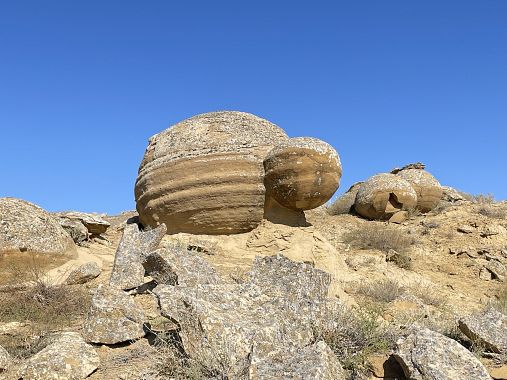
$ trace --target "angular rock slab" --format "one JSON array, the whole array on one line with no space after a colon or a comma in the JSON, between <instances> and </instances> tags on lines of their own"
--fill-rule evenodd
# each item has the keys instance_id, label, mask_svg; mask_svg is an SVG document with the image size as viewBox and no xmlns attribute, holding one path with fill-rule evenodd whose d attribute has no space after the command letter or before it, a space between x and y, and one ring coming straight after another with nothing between
<instances>
[{"instance_id":1,"label":"angular rock slab","mask_svg":"<svg viewBox=\"0 0 507 380\"><path fill-rule=\"evenodd\" d=\"M90 261L81 265L72 271L71 271L69 275L65 281L65 283L69 285L78 284L83 284L99 276L101 272L100 266L94 261Z\"/></svg>"},{"instance_id":2,"label":"angular rock slab","mask_svg":"<svg viewBox=\"0 0 507 380\"><path fill-rule=\"evenodd\" d=\"M443 335L422 327L414 325L410 329L408 335L399 339L397 345L394 355L408 379L423 380L462 379L487 380L491 379L485 367L471 352L454 340Z\"/></svg>"},{"instance_id":3,"label":"angular rock slab","mask_svg":"<svg viewBox=\"0 0 507 380\"><path fill-rule=\"evenodd\" d=\"M166 225L162 224L156 228L145 231L140 230L137 224L134 223L126 225L121 239L117 249L109 283L111 285L124 290L136 288L144 283L145 270L143 264L146 256L153 251L157 249L166 232Z\"/></svg>"},{"instance_id":4,"label":"angular rock slab","mask_svg":"<svg viewBox=\"0 0 507 380\"><path fill-rule=\"evenodd\" d=\"M122 290L112 287L104 285L100 285L97 289L91 301L91 306L83 327L83 335L86 341L92 343L113 344L138 339L144 336L145 332L143 328L145 317L143 310L134 301L129 295Z\"/></svg>"},{"instance_id":5,"label":"angular rock slab","mask_svg":"<svg viewBox=\"0 0 507 380\"><path fill-rule=\"evenodd\" d=\"M1 346L0 347L0 372L3 370L7 369L11 362L11 358L6 349Z\"/></svg>"},{"instance_id":6,"label":"angular rock slab","mask_svg":"<svg viewBox=\"0 0 507 380\"><path fill-rule=\"evenodd\" d=\"M66 332L57 334L52 343L23 363L18 372L18 377L28 380L46 380L63 379L78 380L86 378L97 369L100 363L100 359L93 346L87 344L79 334L74 332Z\"/></svg>"},{"instance_id":7,"label":"angular rock slab","mask_svg":"<svg viewBox=\"0 0 507 380\"><path fill-rule=\"evenodd\" d=\"M58 219L59 223L63 228L70 236L76 244L81 245L87 240L89 236L88 230L80 220L71 219L59 217Z\"/></svg>"},{"instance_id":8,"label":"angular rock slab","mask_svg":"<svg viewBox=\"0 0 507 380\"><path fill-rule=\"evenodd\" d=\"M249 369L249 380L256 380L302 379L323 380L344 380L347 378L343 369L336 356L324 341L320 341L314 344L300 348L290 347L284 347L265 353L263 348L258 346L254 346L251 357L251 363Z\"/></svg>"},{"instance_id":9,"label":"angular rock slab","mask_svg":"<svg viewBox=\"0 0 507 380\"><path fill-rule=\"evenodd\" d=\"M472 315L459 319L459 329L468 337L473 340L477 340L486 346L490 350L496 353L503 354L507 354L507 316L493 309L490 309L484 312Z\"/></svg>"},{"instance_id":10,"label":"angular rock slab","mask_svg":"<svg viewBox=\"0 0 507 380\"><path fill-rule=\"evenodd\" d=\"M223 282L215 269L211 266L201 257L196 254L185 249L175 248L162 248L149 254L146 258L143 264L147 274L150 276L159 284L190 286L195 286L199 284L219 284Z\"/></svg>"},{"instance_id":11,"label":"angular rock slab","mask_svg":"<svg viewBox=\"0 0 507 380\"><path fill-rule=\"evenodd\" d=\"M87 229L90 234L100 234L105 233L110 226L110 223L101 218L99 215L93 214L74 211L67 212L56 213L60 218L64 218L72 220L77 220L81 222Z\"/></svg>"}]
</instances>

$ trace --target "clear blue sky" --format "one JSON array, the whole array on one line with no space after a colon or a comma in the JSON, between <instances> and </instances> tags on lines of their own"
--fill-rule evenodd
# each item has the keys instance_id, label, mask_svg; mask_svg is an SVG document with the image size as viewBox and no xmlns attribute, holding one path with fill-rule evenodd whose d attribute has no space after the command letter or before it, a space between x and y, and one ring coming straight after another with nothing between
<instances>
[{"instance_id":1,"label":"clear blue sky","mask_svg":"<svg viewBox=\"0 0 507 380\"><path fill-rule=\"evenodd\" d=\"M134 208L133 186L148 137L193 114L217 110L240 110L260 115L283 127L290 136L315 136L331 143L341 155L344 172L339 193L345 191L353 182L407 163L421 160L442 183L473 193L493 193L497 199L507 199L507 0L353 1L68 1L2 1L0 9L0 196L13 196L30 200L49 210L72 209L113 213Z\"/></svg>"}]
</instances>

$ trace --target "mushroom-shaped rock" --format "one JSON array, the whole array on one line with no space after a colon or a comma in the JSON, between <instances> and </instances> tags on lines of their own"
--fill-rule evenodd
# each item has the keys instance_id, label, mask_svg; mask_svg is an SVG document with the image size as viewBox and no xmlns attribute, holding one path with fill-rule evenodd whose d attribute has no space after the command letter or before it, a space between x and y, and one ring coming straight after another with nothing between
<instances>
[{"instance_id":1,"label":"mushroom-shaped rock","mask_svg":"<svg viewBox=\"0 0 507 380\"><path fill-rule=\"evenodd\" d=\"M392 173L404 179L410 183L416 192L418 197L417 202L417 208L422 212L427 212L433 209L439 203L443 196L443 189L439 182L435 179L436 178L424 169L424 165L420 164L420 166L413 167L413 165L409 165L401 169L395 169Z\"/></svg>"},{"instance_id":2,"label":"mushroom-shaped rock","mask_svg":"<svg viewBox=\"0 0 507 380\"><path fill-rule=\"evenodd\" d=\"M342 171L340 159L334 148L325 142L314 138L302 137L304 138L292 138L273 148L264 161L265 177L264 181L268 195L272 197L281 205L292 210L307 210L315 208L323 204L329 200L339 186Z\"/></svg>"},{"instance_id":3,"label":"mushroom-shaped rock","mask_svg":"<svg viewBox=\"0 0 507 380\"><path fill-rule=\"evenodd\" d=\"M371 177L363 183L357 192L354 207L356 212L363 217L371 219L388 219L395 213L403 209L408 209L416 207L417 203L417 194L409 182L393 174L383 173Z\"/></svg>"},{"instance_id":4,"label":"mushroom-shaped rock","mask_svg":"<svg viewBox=\"0 0 507 380\"><path fill-rule=\"evenodd\" d=\"M263 159L272 148L288 138L282 129L268 121L248 113L227 111L202 114L183 121L152 137L140 167L135 187L135 196L140 220L144 225L155 226L165 222L169 233L183 232L201 234L225 234L246 232L256 227L262 220L264 211L265 193L263 182L264 171L262 165Z\"/></svg>"},{"instance_id":5,"label":"mushroom-shaped rock","mask_svg":"<svg viewBox=\"0 0 507 380\"><path fill-rule=\"evenodd\" d=\"M69 235L60 225L57 219L46 211L39 207L29 202L20 199L12 198L0 198L0 253L23 252L27 251L30 252L48 254L74 254L76 249L73 241Z\"/></svg>"}]
</instances>

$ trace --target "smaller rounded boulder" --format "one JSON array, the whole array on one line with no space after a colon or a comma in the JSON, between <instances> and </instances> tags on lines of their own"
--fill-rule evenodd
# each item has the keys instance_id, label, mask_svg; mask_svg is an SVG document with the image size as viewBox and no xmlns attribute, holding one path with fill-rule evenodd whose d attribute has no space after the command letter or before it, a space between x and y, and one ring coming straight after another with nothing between
<instances>
[{"instance_id":1,"label":"smaller rounded boulder","mask_svg":"<svg viewBox=\"0 0 507 380\"><path fill-rule=\"evenodd\" d=\"M369 219L388 219L394 214L402 210L415 208L417 204L417 194L409 182L394 174L382 173L371 177L363 183L357 192L354 207L355 211L360 215Z\"/></svg>"},{"instance_id":2,"label":"smaller rounded boulder","mask_svg":"<svg viewBox=\"0 0 507 380\"><path fill-rule=\"evenodd\" d=\"M416 192L418 197L417 204L417 209L424 213L430 211L437 206L443 196L443 188L433 175L426 171L424 168L413 168L401 169L396 175L402 178L410 183Z\"/></svg>"},{"instance_id":3,"label":"smaller rounded boulder","mask_svg":"<svg viewBox=\"0 0 507 380\"><path fill-rule=\"evenodd\" d=\"M303 137L301 138L291 138L272 149L264 160L265 175L264 180L267 194L276 200L280 205L293 210L307 210L315 208L327 202L339 187L342 171L339 155L333 147L326 142L313 138Z\"/></svg>"}]
</instances>

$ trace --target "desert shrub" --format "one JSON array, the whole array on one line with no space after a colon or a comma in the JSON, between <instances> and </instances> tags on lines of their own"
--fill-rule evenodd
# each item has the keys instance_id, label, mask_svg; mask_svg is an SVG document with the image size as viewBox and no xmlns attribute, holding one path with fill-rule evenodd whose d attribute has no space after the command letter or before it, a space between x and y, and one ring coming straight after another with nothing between
<instances>
[{"instance_id":1,"label":"desert shrub","mask_svg":"<svg viewBox=\"0 0 507 380\"><path fill-rule=\"evenodd\" d=\"M478 213L484 216L491 218L502 219L506 219L507 217L507 209L505 208L499 207L495 207L491 205L487 204L483 204L478 210Z\"/></svg>"},{"instance_id":2,"label":"desert shrub","mask_svg":"<svg viewBox=\"0 0 507 380\"><path fill-rule=\"evenodd\" d=\"M362 249L376 249L387 253L391 250L397 251L399 253L407 252L412 245L415 244L415 238L408 236L404 231L387 225L373 222L369 222L356 229L348 232L343 235L343 241L350 244L355 247Z\"/></svg>"},{"instance_id":3,"label":"desert shrub","mask_svg":"<svg viewBox=\"0 0 507 380\"><path fill-rule=\"evenodd\" d=\"M440 294L439 290L435 287L431 286L427 284L420 284L420 283L410 287L407 292L421 300L424 304L433 306L438 307L444 305L446 301L445 297Z\"/></svg>"},{"instance_id":4,"label":"desert shrub","mask_svg":"<svg viewBox=\"0 0 507 380\"><path fill-rule=\"evenodd\" d=\"M399 285L399 283L391 279L384 279L384 280L376 282L360 285L357 289L357 293L362 294L375 300L388 303L393 301L397 298L404 293L405 289Z\"/></svg>"},{"instance_id":5,"label":"desert shrub","mask_svg":"<svg viewBox=\"0 0 507 380\"><path fill-rule=\"evenodd\" d=\"M441 200L431 211L432 214L437 215L442 213L448 209L449 208L453 206L453 203L443 200Z\"/></svg>"},{"instance_id":6,"label":"desert shrub","mask_svg":"<svg viewBox=\"0 0 507 380\"><path fill-rule=\"evenodd\" d=\"M493 303L493 307L494 307L499 311L507 315L507 285L505 285L500 291L498 295L497 296L497 301Z\"/></svg>"},{"instance_id":7,"label":"desert shrub","mask_svg":"<svg viewBox=\"0 0 507 380\"><path fill-rule=\"evenodd\" d=\"M479 204L490 204L495 203L495 199L493 195L494 194L488 193L490 194L481 194L473 195L472 198L472 202Z\"/></svg>"},{"instance_id":8,"label":"desert shrub","mask_svg":"<svg viewBox=\"0 0 507 380\"><path fill-rule=\"evenodd\" d=\"M422 215L421 211L417 208L415 207L411 207L402 209L408 213L408 217L409 219L413 219Z\"/></svg>"},{"instance_id":9,"label":"desert shrub","mask_svg":"<svg viewBox=\"0 0 507 380\"><path fill-rule=\"evenodd\" d=\"M314 327L314 334L317 340L324 340L337 356L345 369L349 372L352 379L364 375L368 372L370 367L367 358L374 353L383 353L389 351L393 346L396 339L394 334L380 323L380 315L377 310L364 308L357 308L351 309L341 305L330 311L326 317L316 323Z\"/></svg>"},{"instance_id":10,"label":"desert shrub","mask_svg":"<svg viewBox=\"0 0 507 380\"><path fill-rule=\"evenodd\" d=\"M410 256L406 253L404 252L400 252L402 253L392 250L387 254L386 259L386 261L391 262L392 262L399 267L403 269L410 270L412 269L412 260Z\"/></svg>"}]
</instances>

